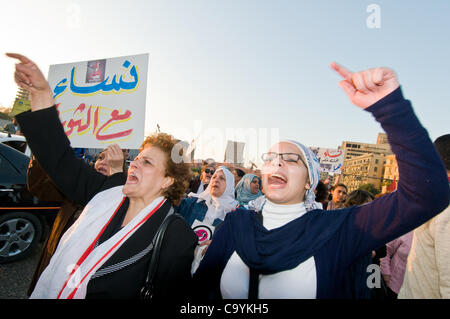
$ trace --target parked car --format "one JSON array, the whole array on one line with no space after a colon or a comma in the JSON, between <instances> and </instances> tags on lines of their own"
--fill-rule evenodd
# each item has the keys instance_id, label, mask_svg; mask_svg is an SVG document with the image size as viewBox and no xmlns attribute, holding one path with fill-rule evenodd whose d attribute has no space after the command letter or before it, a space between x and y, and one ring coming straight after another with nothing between
<instances>
[{"instance_id":1,"label":"parked car","mask_svg":"<svg viewBox=\"0 0 450 319\"><path fill-rule=\"evenodd\" d=\"M11 134L3 132L0 132L0 143L2 143L8 145L30 157L31 155L31 151L24 136L20 135Z\"/></svg>"},{"instance_id":2,"label":"parked car","mask_svg":"<svg viewBox=\"0 0 450 319\"><path fill-rule=\"evenodd\" d=\"M59 203L39 201L37 197L32 195L28 190L26 185L27 171L30 160L30 158L21 152L7 145L0 143L0 263L10 262L26 257L43 237L47 225L51 225L59 209Z\"/></svg>"}]
</instances>

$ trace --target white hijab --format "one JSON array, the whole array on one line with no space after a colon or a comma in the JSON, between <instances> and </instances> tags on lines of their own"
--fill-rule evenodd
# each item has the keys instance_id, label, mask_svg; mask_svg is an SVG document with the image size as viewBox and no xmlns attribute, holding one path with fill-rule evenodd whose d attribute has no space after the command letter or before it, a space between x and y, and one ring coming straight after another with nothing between
<instances>
[{"instance_id":1,"label":"white hijab","mask_svg":"<svg viewBox=\"0 0 450 319\"><path fill-rule=\"evenodd\" d=\"M225 218L225 214L235 209L238 203L235 199L235 183L234 176L225 166L221 166L215 171L217 172L221 170L224 174L226 179L226 188L224 192L220 197L216 197L212 196L210 192L211 186L211 181L207 188L203 192L199 194L191 193L187 196L192 197L198 197L198 202L204 200L208 208L208 210L203 221L209 224L213 224L214 220L218 218L222 220Z\"/></svg>"},{"instance_id":2,"label":"white hijab","mask_svg":"<svg viewBox=\"0 0 450 319\"><path fill-rule=\"evenodd\" d=\"M167 200L163 196L156 199L146 207L135 217L113 236L101 244L95 247L79 266L74 268L77 262L91 244L96 241L100 232L112 217L125 197L122 191L123 186L118 186L99 193L86 205L81 215L71 227L66 231L61 239L55 252L48 265L41 275L30 298L48 299L85 298L88 282L92 276L143 223L155 211Z\"/></svg>"}]
</instances>

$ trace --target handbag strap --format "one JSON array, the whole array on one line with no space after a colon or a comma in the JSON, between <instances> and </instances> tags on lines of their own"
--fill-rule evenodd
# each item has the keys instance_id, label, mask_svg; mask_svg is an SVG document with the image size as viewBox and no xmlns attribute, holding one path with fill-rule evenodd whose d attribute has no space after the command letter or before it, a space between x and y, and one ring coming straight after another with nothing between
<instances>
[{"instance_id":1,"label":"handbag strap","mask_svg":"<svg viewBox=\"0 0 450 319\"><path fill-rule=\"evenodd\" d=\"M153 250L144 286L141 290L140 295L141 299L153 299L153 289L155 276L157 271L160 252L165 233L170 223L177 219L184 219L182 216L174 212L172 207L169 212L163 221L158 229L152 242L153 244Z\"/></svg>"}]
</instances>

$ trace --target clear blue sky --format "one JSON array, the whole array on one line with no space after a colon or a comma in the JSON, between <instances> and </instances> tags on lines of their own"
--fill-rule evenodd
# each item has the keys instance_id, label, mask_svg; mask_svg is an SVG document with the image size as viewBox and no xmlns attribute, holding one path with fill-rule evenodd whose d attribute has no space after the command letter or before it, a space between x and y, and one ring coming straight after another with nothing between
<instances>
[{"instance_id":1,"label":"clear blue sky","mask_svg":"<svg viewBox=\"0 0 450 319\"><path fill-rule=\"evenodd\" d=\"M194 120L200 121L202 131L212 127L225 135L226 128L278 129L280 138L296 139L306 145L336 148L345 140L374 143L381 128L369 114L353 106L337 85L339 78L329 67L330 61L336 61L354 71L380 66L389 66L397 72L406 97L412 101L416 112L432 139L449 132L450 106L450 0L423 1L411 0L369 1L357 0L335 1L243 1L231 0L91 1L30 1L3 1L0 15L1 41L4 52L19 52L31 58L47 73L48 65L144 53L150 53L146 125L147 132L155 131L157 122L163 130L189 140L194 136ZM10 106L17 90L13 80L14 62L3 55L0 59L0 105ZM380 7L381 28L369 28L365 20L373 13L365 11L371 3ZM214 153L212 149L201 155L223 160L223 148ZM225 140L214 144L225 146Z\"/></svg>"}]
</instances>

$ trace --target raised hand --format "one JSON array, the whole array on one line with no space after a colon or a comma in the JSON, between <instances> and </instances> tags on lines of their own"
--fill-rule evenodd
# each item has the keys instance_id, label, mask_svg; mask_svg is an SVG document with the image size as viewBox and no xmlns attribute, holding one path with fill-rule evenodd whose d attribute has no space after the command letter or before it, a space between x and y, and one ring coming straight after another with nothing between
<instances>
[{"instance_id":1,"label":"raised hand","mask_svg":"<svg viewBox=\"0 0 450 319\"><path fill-rule=\"evenodd\" d=\"M106 161L110 168L110 175L112 175L118 172L123 172L123 168L124 156L122 149L116 144L111 144L113 145L108 146L104 152Z\"/></svg>"},{"instance_id":2,"label":"raised hand","mask_svg":"<svg viewBox=\"0 0 450 319\"><path fill-rule=\"evenodd\" d=\"M31 110L34 111L50 107L54 105L53 94L51 89L45 77L35 63L23 55L14 53L6 53L6 56L17 59L21 62L16 65L14 76L16 84L30 93L31 105Z\"/></svg>"},{"instance_id":3,"label":"raised hand","mask_svg":"<svg viewBox=\"0 0 450 319\"><path fill-rule=\"evenodd\" d=\"M340 80L339 85L347 95L352 103L364 109L378 101L392 92L399 87L399 84L396 76L393 70L381 67L353 73L342 66L334 62L329 65L333 69L345 79L341 81Z\"/></svg>"}]
</instances>

